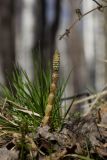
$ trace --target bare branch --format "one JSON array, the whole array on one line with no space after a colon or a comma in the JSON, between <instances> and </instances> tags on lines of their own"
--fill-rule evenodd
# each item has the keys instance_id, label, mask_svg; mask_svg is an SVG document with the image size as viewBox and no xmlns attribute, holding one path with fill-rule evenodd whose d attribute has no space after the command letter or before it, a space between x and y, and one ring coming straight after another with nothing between
<instances>
[{"instance_id":1,"label":"bare branch","mask_svg":"<svg viewBox=\"0 0 107 160\"><path fill-rule=\"evenodd\" d=\"M89 14L97 10L103 11L104 8L107 8L107 5L104 6L102 5L99 6L98 4L98 6L88 11L81 15L81 19L80 17L76 18L71 26L67 29L65 31L61 36L60 34L59 40L63 39L64 36L68 36L71 32L71 31L80 20Z\"/></svg>"}]
</instances>

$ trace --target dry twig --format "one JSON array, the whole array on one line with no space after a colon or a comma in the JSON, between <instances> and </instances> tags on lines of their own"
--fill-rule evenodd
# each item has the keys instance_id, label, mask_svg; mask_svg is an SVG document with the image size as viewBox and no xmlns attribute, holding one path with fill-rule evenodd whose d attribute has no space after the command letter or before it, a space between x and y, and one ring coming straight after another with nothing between
<instances>
[{"instance_id":1,"label":"dry twig","mask_svg":"<svg viewBox=\"0 0 107 160\"><path fill-rule=\"evenodd\" d=\"M94 11L99 10L99 11L103 11L105 7L106 9L107 7L107 5L104 6L102 5L99 6L98 4L98 6L88 11L83 14L81 14L81 18L79 15L77 18L78 19L75 19L72 25L67 29L65 31L61 36L60 34L59 40L63 39L64 36L68 36L71 32L71 31L80 20L86 16Z\"/></svg>"}]
</instances>

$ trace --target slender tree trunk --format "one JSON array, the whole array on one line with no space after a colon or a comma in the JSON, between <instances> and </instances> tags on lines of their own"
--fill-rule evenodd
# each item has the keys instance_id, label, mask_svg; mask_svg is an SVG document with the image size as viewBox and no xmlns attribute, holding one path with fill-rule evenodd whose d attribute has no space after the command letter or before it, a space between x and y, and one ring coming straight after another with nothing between
<instances>
[{"instance_id":1,"label":"slender tree trunk","mask_svg":"<svg viewBox=\"0 0 107 160\"><path fill-rule=\"evenodd\" d=\"M35 48L37 49L40 48L41 60L44 61L44 56L45 58L44 53L44 46L46 45L45 42L45 36L46 20L46 1L44 0L37 0L36 3L34 10L34 15L36 20L35 21L35 26L36 24L35 29L36 27L35 32L34 47ZM37 55L34 55L35 58Z\"/></svg>"},{"instance_id":2,"label":"slender tree trunk","mask_svg":"<svg viewBox=\"0 0 107 160\"><path fill-rule=\"evenodd\" d=\"M52 61L54 51L55 49L56 38L59 25L60 20L61 6L61 0L55 0L54 12L55 12L53 23L51 25L49 29L47 29L47 35L49 30L50 32L50 36L48 40L49 42L48 41L49 45L49 48L50 58Z\"/></svg>"},{"instance_id":3,"label":"slender tree trunk","mask_svg":"<svg viewBox=\"0 0 107 160\"><path fill-rule=\"evenodd\" d=\"M107 59L107 10L106 8L104 13L106 14L104 14L105 18L105 29L104 27L105 35L105 51L106 49L105 57L106 61ZM107 84L107 63L105 63L105 81Z\"/></svg>"},{"instance_id":4,"label":"slender tree trunk","mask_svg":"<svg viewBox=\"0 0 107 160\"><path fill-rule=\"evenodd\" d=\"M54 4L56 5L54 7L53 5L54 12L54 16L53 20L54 19L52 23L50 24L48 24L46 14L47 5L45 0L37 0L36 7L37 8L36 11L36 26L37 24L36 28L37 28L35 32L35 41L34 45L36 48L40 47L41 54L43 67L45 68L46 64L51 60L52 61L53 54L55 46L55 43L56 35L59 23L60 15L60 5L61 1L59 0L58 1L56 0Z\"/></svg>"},{"instance_id":5,"label":"slender tree trunk","mask_svg":"<svg viewBox=\"0 0 107 160\"><path fill-rule=\"evenodd\" d=\"M15 43L14 26L14 6L15 0L1 0L0 3L0 54L2 58L2 68L5 80L5 84L6 83L8 87L9 85L8 79L9 77L7 76L11 76L13 68L13 66L15 62Z\"/></svg>"},{"instance_id":6,"label":"slender tree trunk","mask_svg":"<svg viewBox=\"0 0 107 160\"><path fill-rule=\"evenodd\" d=\"M79 26L74 26L76 27L72 30L71 35L68 41L68 46L70 55L69 56L69 57L71 60L72 65L74 69L73 74L74 72L73 77L73 81L74 93L79 93L84 92L84 91L86 88L86 78L87 78L85 57L84 51L83 34L83 25L82 21L77 25ZM81 8L81 5L80 7L78 1L79 0L74 1L72 0L71 3L71 18L72 16L75 20L76 19L78 15L76 15L75 10L79 7Z\"/></svg>"}]
</instances>

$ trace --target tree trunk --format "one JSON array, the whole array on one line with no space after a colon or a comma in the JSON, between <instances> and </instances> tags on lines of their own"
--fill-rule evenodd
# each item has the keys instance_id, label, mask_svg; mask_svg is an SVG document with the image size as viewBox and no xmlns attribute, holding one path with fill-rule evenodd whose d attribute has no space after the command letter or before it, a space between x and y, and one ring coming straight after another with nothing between
<instances>
[{"instance_id":1,"label":"tree trunk","mask_svg":"<svg viewBox=\"0 0 107 160\"><path fill-rule=\"evenodd\" d=\"M41 55L39 55L41 58L42 64L44 60L44 46L46 46L45 41L45 36L46 20L46 1L44 0L37 0L35 6L34 10L35 24L35 29L36 27L35 31L34 46L35 49L39 49L38 48L40 49L40 53L36 53L39 54ZM36 58L37 55L32 55ZM36 54L35 52L34 54Z\"/></svg>"},{"instance_id":2,"label":"tree trunk","mask_svg":"<svg viewBox=\"0 0 107 160\"><path fill-rule=\"evenodd\" d=\"M105 18L105 29L104 27L105 35L105 51L106 49L105 58L107 61L107 10L106 8L104 13L106 14L104 14ZM107 63L105 63L105 82L107 82Z\"/></svg>"},{"instance_id":3,"label":"tree trunk","mask_svg":"<svg viewBox=\"0 0 107 160\"><path fill-rule=\"evenodd\" d=\"M58 27L59 23L60 13L60 3L61 1L59 0L54 2L54 6L52 6L54 11L54 16L53 20L51 24L48 23L46 13L47 11L49 15L50 13L45 9L47 9L47 5L45 0L39 0L39 1L37 0L36 13L36 22L37 26L35 27L37 28L35 32L35 41L34 46L35 48L39 48L40 46L40 50L42 62L43 67L45 68L47 63L51 60L52 61L53 54L55 46L55 40Z\"/></svg>"},{"instance_id":4,"label":"tree trunk","mask_svg":"<svg viewBox=\"0 0 107 160\"><path fill-rule=\"evenodd\" d=\"M49 48L50 58L52 62L53 55L55 48L56 39L57 37L56 36L59 25L60 20L61 8L61 0L56 1L58 0L55 1L54 11L55 15L54 13L54 19L51 25L47 30L47 34L46 34L47 36L49 31L50 32L49 35L48 44L49 42Z\"/></svg>"},{"instance_id":5,"label":"tree trunk","mask_svg":"<svg viewBox=\"0 0 107 160\"><path fill-rule=\"evenodd\" d=\"M11 77L12 72L14 64L15 64L15 38L14 31L15 33L14 28L14 6L15 0L1 0L0 3L0 55L2 59L2 68L5 80L6 85L9 86L9 80L8 82L9 77Z\"/></svg>"}]
</instances>

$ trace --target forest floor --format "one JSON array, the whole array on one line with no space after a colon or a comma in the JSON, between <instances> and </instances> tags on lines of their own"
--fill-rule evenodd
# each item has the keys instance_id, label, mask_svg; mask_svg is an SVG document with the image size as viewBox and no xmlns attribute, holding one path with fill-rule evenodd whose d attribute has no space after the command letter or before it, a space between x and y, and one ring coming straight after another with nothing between
<instances>
[{"instance_id":1,"label":"forest floor","mask_svg":"<svg viewBox=\"0 0 107 160\"><path fill-rule=\"evenodd\" d=\"M58 85L57 84L59 76L59 67L60 57L58 52L56 51L54 55L53 62L53 71L51 76L50 67L45 74L42 69L37 72L36 76L36 80L32 83L29 78L25 71L24 72L21 68L20 72L16 70L13 75L12 85L14 88L14 90L10 89L5 86L3 86L2 90L4 98L0 98L0 160L107 160L107 97L107 93L106 89L101 92L82 99L76 101L72 100L71 104L63 115L61 111L62 111L62 96L67 83L67 80L64 84ZM81 105L84 103L88 103L89 109L87 113L83 114L77 110L73 112L71 112L73 105Z\"/></svg>"},{"instance_id":2,"label":"forest floor","mask_svg":"<svg viewBox=\"0 0 107 160\"><path fill-rule=\"evenodd\" d=\"M88 113L83 116L79 114L75 114L67 119L64 123L62 128L58 131L52 131L48 125L44 126L45 127L40 126L37 130L33 136L30 132L30 134L28 134L24 137L21 135L17 133L5 133L0 135L0 160L20 160L24 159L29 160L33 159L38 160L107 160L107 103L105 100L105 102L101 104L101 102L99 107L95 107L88 112ZM21 138L23 139L23 155L21 158L21 150L17 147L16 147ZM26 148L26 144L30 144L29 145L30 150Z\"/></svg>"}]
</instances>

